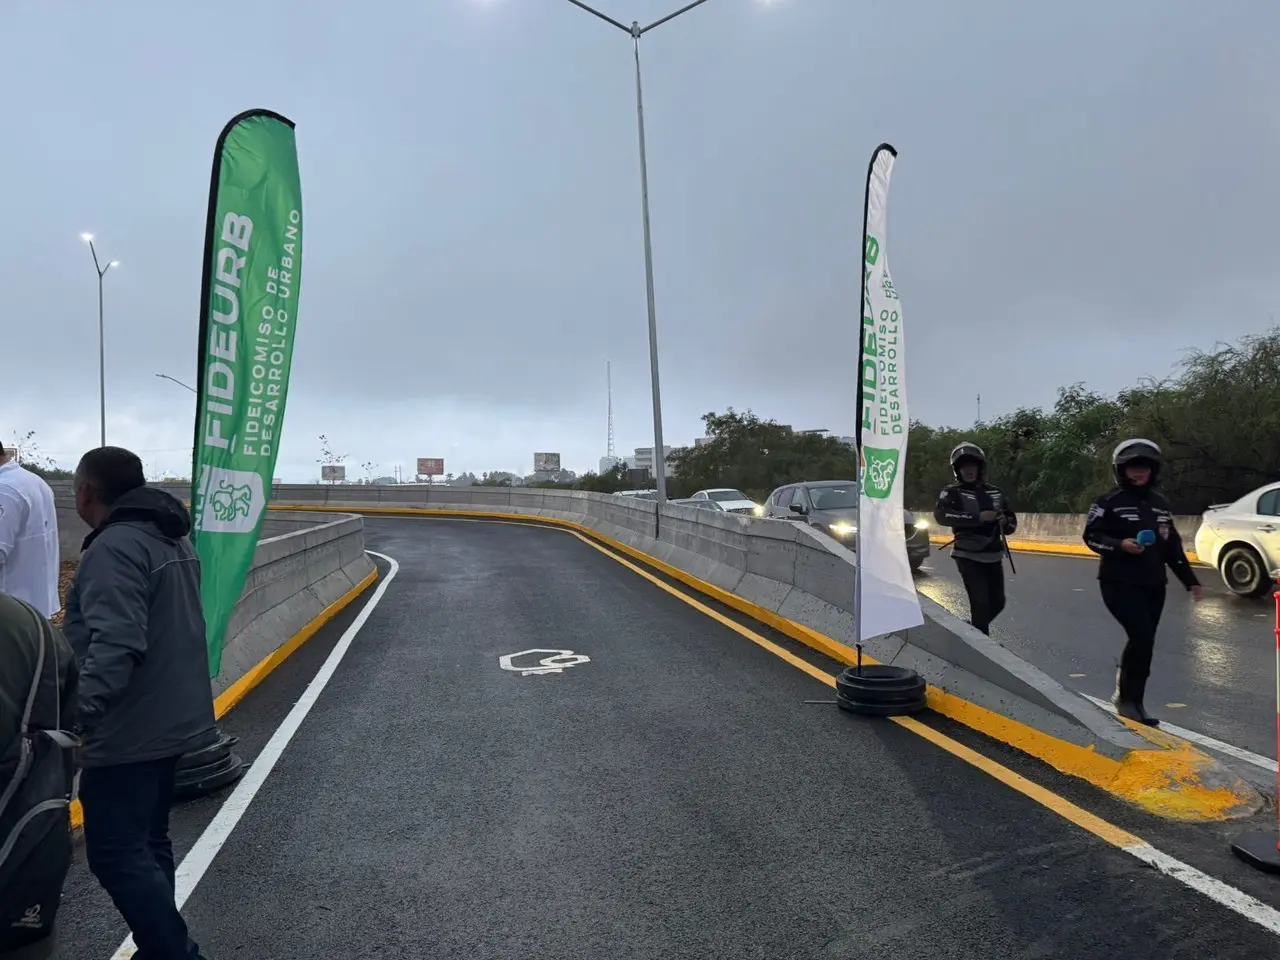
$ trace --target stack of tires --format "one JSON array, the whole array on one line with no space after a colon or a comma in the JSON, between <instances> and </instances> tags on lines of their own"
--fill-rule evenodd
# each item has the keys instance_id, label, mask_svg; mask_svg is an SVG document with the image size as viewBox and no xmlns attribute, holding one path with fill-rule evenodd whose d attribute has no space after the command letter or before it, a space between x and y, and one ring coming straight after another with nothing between
<instances>
[{"instance_id":1,"label":"stack of tires","mask_svg":"<svg viewBox=\"0 0 1280 960\"><path fill-rule=\"evenodd\" d=\"M837 678L837 705L842 709L859 714L881 716L895 716L917 713L927 708L925 680L914 671L907 668L881 664L847 667Z\"/></svg>"},{"instance_id":2,"label":"stack of tires","mask_svg":"<svg viewBox=\"0 0 1280 960\"><path fill-rule=\"evenodd\" d=\"M177 766L175 786L175 799L181 801L203 796L238 781L245 773L247 766L239 755L232 750L238 740L219 731L218 739L210 745L181 757Z\"/></svg>"}]
</instances>

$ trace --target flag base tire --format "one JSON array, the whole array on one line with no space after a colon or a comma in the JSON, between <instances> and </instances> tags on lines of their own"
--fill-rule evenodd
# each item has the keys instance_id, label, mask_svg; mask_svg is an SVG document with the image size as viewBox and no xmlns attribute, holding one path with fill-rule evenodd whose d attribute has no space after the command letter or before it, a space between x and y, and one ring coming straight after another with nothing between
<instances>
[{"instance_id":1,"label":"flag base tire","mask_svg":"<svg viewBox=\"0 0 1280 960\"><path fill-rule=\"evenodd\" d=\"M213 744L182 756L177 764L174 790L175 800L182 801L206 795L238 781L245 773L247 766L241 757L232 750L238 739L219 732L218 738Z\"/></svg>"},{"instance_id":2,"label":"flag base tire","mask_svg":"<svg viewBox=\"0 0 1280 960\"><path fill-rule=\"evenodd\" d=\"M1264 872L1280 875L1280 837L1275 830L1253 831L1241 836L1231 845L1233 853L1244 862Z\"/></svg>"},{"instance_id":3,"label":"flag base tire","mask_svg":"<svg viewBox=\"0 0 1280 960\"><path fill-rule=\"evenodd\" d=\"M919 674L908 668L877 664L845 669L836 679L837 705L842 709L863 715L896 716L917 713L927 708L926 683Z\"/></svg>"}]
</instances>

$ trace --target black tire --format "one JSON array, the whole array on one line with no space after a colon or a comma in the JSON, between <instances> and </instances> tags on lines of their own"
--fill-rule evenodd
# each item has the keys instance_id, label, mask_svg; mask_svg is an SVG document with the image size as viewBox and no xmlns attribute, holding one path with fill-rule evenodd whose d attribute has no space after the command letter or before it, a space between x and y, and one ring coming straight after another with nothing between
<instances>
[{"instance_id":1,"label":"black tire","mask_svg":"<svg viewBox=\"0 0 1280 960\"><path fill-rule=\"evenodd\" d=\"M177 765L177 769L179 777L186 771L216 763L226 757L238 742L238 738L221 734L215 742L203 748L181 756Z\"/></svg>"},{"instance_id":2,"label":"black tire","mask_svg":"<svg viewBox=\"0 0 1280 960\"><path fill-rule=\"evenodd\" d=\"M247 765L236 753L231 753L216 763L192 769L176 780L174 793L175 801L181 802L210 794L239 780L247 770Z\"/></svg>"},{"instance_id":3,"label":"black tire","mask_svg":"<svg viewBox=\"0 0 1280 960\"><path fill-rule=\"evenodd\" d=\"M837 706L854 713L883 716L904 715L919 712L927 708L925 681L914 670L889 665L877 664L862 667L860 671L854 666L845 670L837 677Z\"/></svg>"},{"instance_id":4,"label":"black tire","mask_svg":"<svg viewBox=\"0 0 1280 960\"><path fill-rule=\"evenodd\" d=\"M1257 598L1269 592L1273 586L1263 560L1254 549L1245 545L1236 545L1227 549L1219 560L1219 571L1225 585L1232 593L1245 598Z\"/></svg>"}]
</instances>

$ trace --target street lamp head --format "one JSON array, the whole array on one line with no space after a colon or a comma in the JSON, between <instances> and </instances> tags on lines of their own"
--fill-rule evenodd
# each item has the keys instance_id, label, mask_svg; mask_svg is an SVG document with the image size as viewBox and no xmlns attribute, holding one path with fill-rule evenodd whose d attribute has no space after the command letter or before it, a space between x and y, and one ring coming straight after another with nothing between
<instances>
[{"instance_id":1,"label":"street lamp head","mask_svg":"<svg viewBox=\"0 0 1280 960\"><path fill-rule=\"evenodd\" d=\"M82 232L80 235L82 240L86 242L86 243L91 242L94 238L94 234L87 232Z\"/></svg>"},{"instance_id":2,"label":"street lamp head","mask_svg":"<svg viewBox=\"0 0 1280 960\"><path fill-rule=\"evenodd\" d=\"M121 261L117 260L113 260L108 263L108 267L118 267Z\"/></svg>"}]
</instances>

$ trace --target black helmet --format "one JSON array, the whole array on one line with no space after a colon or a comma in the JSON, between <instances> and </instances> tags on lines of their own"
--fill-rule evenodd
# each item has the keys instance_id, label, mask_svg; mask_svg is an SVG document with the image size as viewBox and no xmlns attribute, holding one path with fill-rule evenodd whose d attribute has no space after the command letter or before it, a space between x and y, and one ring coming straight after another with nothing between
<instances>
[{"instance_id":1,"label":"black helmet","mask_svg":"<svg viewBox=\"0 0 1280 960\"><path fill-rule=\"evenodd\" d=\"M963 461L973 461L978 465L980 478L984 475L986 461L985 454L981 448L975 444L967 441L959 444L953 449L950 455L950 461L953 472L957 480L960 480L959 467Z\"/></svg>"},{"instance_id":2,"label":"black helmet","mask_svg":"<svg viewBox=\"0 0 1280 960\"><path fill-rule=\"evenodd\" d=\"M1151 469L1151 477L1149 484L1154 485L1158 478L1162 459L1161 451L1158 445L1152 441L1141 438L1134 438L1123 441L1114 448L1112 459L1116 482L1122 485L1127 483L1123 469L1130 464L1146 463Z\"/></svg>"}]
</instances>

